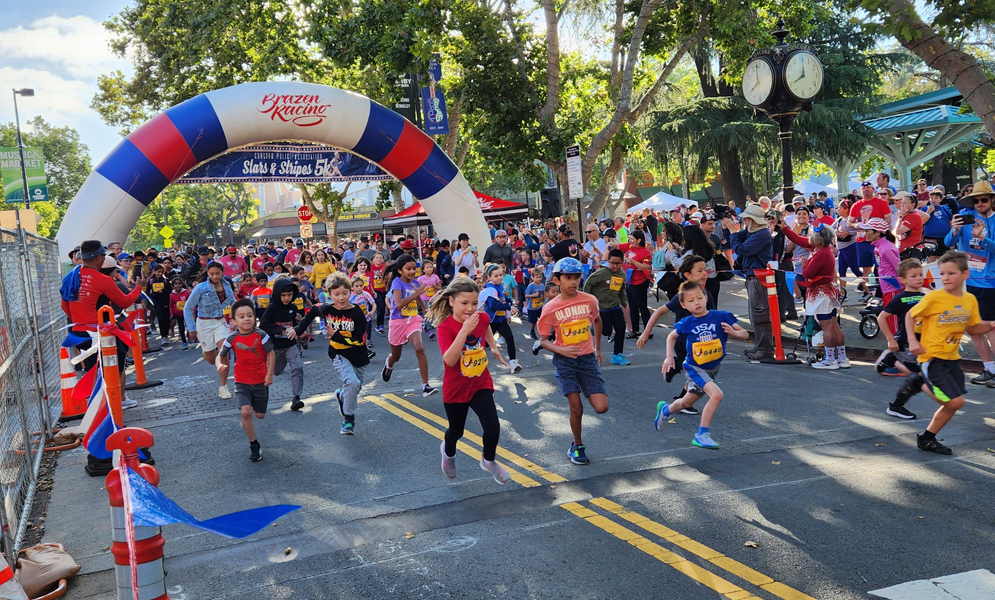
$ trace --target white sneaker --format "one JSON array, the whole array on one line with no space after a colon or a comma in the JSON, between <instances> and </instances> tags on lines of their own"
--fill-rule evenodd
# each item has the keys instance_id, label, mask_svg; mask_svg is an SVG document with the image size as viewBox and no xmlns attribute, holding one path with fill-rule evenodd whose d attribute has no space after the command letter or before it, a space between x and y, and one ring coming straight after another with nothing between
<instances>
[{"instance_id":1,"label":"white sneaker","mask_svg":"<svg viewBox=\"0 0 995 600\"><path fill-rule=\"evenodd\" d=\"M838 370L839 366L836 360L831 361L824 359L825 360L815 363L811 364L814 369L827 370Z\"/></svg>"},{"instance_id":2,"label":"white sneaker","mask_svg":"<svg viewBox=\"0 0 995 600\"><path fill-rule=\"evenodd\" d=\"M138 403L135 400L131 399L126 399L122 401L122 409L128 409L136 407Z\"/></svg>"},{"instance_id":3,"label":"white sneaker","mask_svg":"<svg viewBox=\"0 0 995 600\"><path fill-rule=\"evenodd\" d=\"M838 357L837 361L839 368L843 369L847 369L851 367L850 362L846 356Z\"/></svg>"},{"instance_id":4,"label":"white sneaker","mask_svg":"<svg viewBox=\"0 0 995 600\"><path fill-rule=\"evenodd\" d=\"M452 479L456 477L456 467L455 456L451 457L447 456L445 452L445 440L441 444L440 451L442 455L442 470L446 477Z\"/></svg>"},{"instance_id":5,"label":"white sneaker","mask_svg":"<svg viewBox=\"0 0 995 600\"><path fill-rule=\"evenodd\" d=\"M511 479L509 473L500 464L495 461L488 461L482 458L479 464L481 469L490 473L491 473L496 482L500 484L506 484Z\"/></svg>"},{"instance_id":6,"label":"white sneaker","mask_svg":"<svg viewBox=\"0 0 995 600\"><path fill-rule=\"evenodd\" d=\"M223 399L231 399L232 395L227 386L219 386L219 397Z\"/></svg>"},{"instance_id":7,"label":"white sneaker","mask_svg":"<svg viewBox=\"0 0 995 600\"><path fill-rule=\"evenodd\" d=\"M509 361L509 367L512 374L516 374L522 371L522 367L515 358Z\"/></svg>"}]
</instances>

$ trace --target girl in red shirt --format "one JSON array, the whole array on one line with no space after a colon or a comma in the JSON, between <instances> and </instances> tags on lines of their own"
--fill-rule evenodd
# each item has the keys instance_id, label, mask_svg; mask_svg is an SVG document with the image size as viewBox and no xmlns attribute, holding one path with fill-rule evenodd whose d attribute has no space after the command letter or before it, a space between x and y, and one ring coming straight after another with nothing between
<instances>
[{"instance_id":1,"label":"girl in red shirt","mask_svg":"<svg viewBox=\"0 0 995 600\"><path fill-rule=\"evenodd\" d=\"M175 324L179 329L179 336L184 350L188 348L188 344L186 336L186 330L183 313L186 302L190 295L190 291L185 288L183 279L175 276L172 280L172 291L170 295L169 311L170 313L170 330Z\"/></svg>"},{"instance_id":2,"label":"girl in red shirt","mask_svg":"<svg viewBox=\"0 0 995 600\"><path fill-rule=\"evenodd\" d=\"M507 367L507 363L501 356L490 328L488 314L478 311L479 288L469 277L457 277L447 288L437 294L428 311L428 317L437 327L439 344L445 366L442 391L444 406L449 423L441 448L443 473L450 478L456 478L455 456L458 440L463 436L467 412L472 409L479 418L483 432L483 450L479 468L490 473L498 483L504 484L511 478L507 470L495 461L500 427L493 396L494 386L487 367L488 359L484 344L490 347L493 354L500 363Z\"/></svg>"},{"instance_id":3,"label":"girl in red shirt","mask_svg":"<svg viewBox=\"0 0 995 600\"><path fill-rule=\"evenodd\" d=\"M644 324L648 323L650 319L650 312L647 305L647 300L652 262L652 254L646 246L646 236L641 230L635 230L630 233L631 242L626 244L619 244L618 248L625 253L625 266L629 278L626 288L632 330L625 336L629 339L639 338L640 315Z\"/></svg>"},{"instance_id":4,"label":"girl in red shirt","mask_svg":"<svg viewBox=\"0 0 995 600\"><path fill-rule=\"evenodd\" d=\"M378 251L374 255L372 260L370 273L371 283L371 292L375 299L376 309L376 332L381 336L385 335L383 325L386 308L386 297L387 287L385 272L385 259L384 254Z\"/></svg>"}]
</instances>

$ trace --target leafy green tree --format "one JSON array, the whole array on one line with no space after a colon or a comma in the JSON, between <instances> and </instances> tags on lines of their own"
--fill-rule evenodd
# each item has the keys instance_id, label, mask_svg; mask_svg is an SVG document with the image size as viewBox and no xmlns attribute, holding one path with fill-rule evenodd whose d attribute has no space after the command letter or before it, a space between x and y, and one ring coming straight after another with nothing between
<instances>
[{"instance_id":1,"label":"leafy green tree","mask_svg":"<svg viewBox=\"0 0 995 600\"><path fill-rule=\"evenodd\" d=\"M253 196L255 191L252 186L244 184L216 184L212 185L179 185L168 188L164 194L168 224L175 232L173 239L178 243L198 244L203 243L225 243L232 237L234 230L232 225L238 223L243 230L258 216L258 202ZM158 232L164 226L162 205L163 197L159 197L141 216L129 236L126 246L130 249L142 249L153 246L162 247L163 239ZM221 231L220 237L215 233Z\"/></svg>"},{"instance_id":2,"label":"leafy green tree","mask_svg":"<svg viewBox=\"0 0 995 600\"><path fill-rule=\"evenodd\" d=\"M58 230L67 207L85 180L91 169L91 163L87 146L80 141L79 133L72 127L56 127L50 124L41 117L36 117L26 122L22 128L22 140L26 146L42 147L45 156L46 172L50 201L46 203L32 203L32 207L43 218L38 229L41 235L50 236ZM14 123L0 124L0 147L16 147L16 127ZM0 209L5 210L14 208L3 203Z\"/></svg>"}]
</instances>

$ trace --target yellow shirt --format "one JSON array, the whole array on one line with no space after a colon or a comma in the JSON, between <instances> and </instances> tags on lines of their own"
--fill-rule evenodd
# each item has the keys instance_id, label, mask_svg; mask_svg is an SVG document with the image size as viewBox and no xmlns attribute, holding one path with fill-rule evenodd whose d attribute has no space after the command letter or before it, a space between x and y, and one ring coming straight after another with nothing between
<instances>
[{"instance_id":1,"label":"yellow shirt","mask_svg":"<svg viewBox=\"0 0 995 600\"><path fill-rule=\"evenodd\" d=\"M925 349L924 353L918 357L919 362L925 362L932 358L955 361L960 359L959 345L966 328L981 322L977 300L974 295L964 292L962 296L955 296L942 289L928 292L909 312L913 318L921 320L921 342Z\"/></svg>"},{"instance_id":2,"label":"yellow shirt","mask_svg":"<svg viewBox=\"0 0 995 600\"><path fill-rule=\"evenodd\" d=\"M316 262L313 266L309 279L312 284L320 288L327 276L335 272L334 264L330 261L326 261L322 263Z\"/></svg>"}]
</instances>

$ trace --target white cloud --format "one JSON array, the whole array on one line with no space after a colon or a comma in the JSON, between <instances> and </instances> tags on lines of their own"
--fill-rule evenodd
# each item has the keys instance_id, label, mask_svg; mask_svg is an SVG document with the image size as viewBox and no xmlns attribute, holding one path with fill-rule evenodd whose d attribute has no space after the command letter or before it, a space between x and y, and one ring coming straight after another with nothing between
<instances>
[{"instance_id":1,"label":"white cloud","mask_svg":"<svg viewBox=\"0 0 995 600\"><path fill-rule=\"evenodd\" d=\"M48 122L58 124L75 122L81 119L96 115L89 107L95 89L86 82L78 80L67 80L51 72L32 69L17 69L4 67L0 69L0 81L10 82L15 89L29 87L35 90L35 97L18 98L18 108L20 112L22 124L32 115L43 115ZM0 94L0 114L13 114L13 102L11 94Z\"/></svg>"},{"instance_id":2,"label":"white cloud","mask_svg":"<svg viewBox=\"0 0 995 600\"><path fill-rule=\"evenodd\" d=\"M101 23L85 16L63 17L52 16L34 20L28 27L20 26L0 31L0 53L6 64L19 63L24 66L37 62L47 63L43 66L61 70L67 77L95 80L98 75L118 69L126 69L129 62L114 55L109 48L110 34Z\"/></svg>"}]
</instances>

